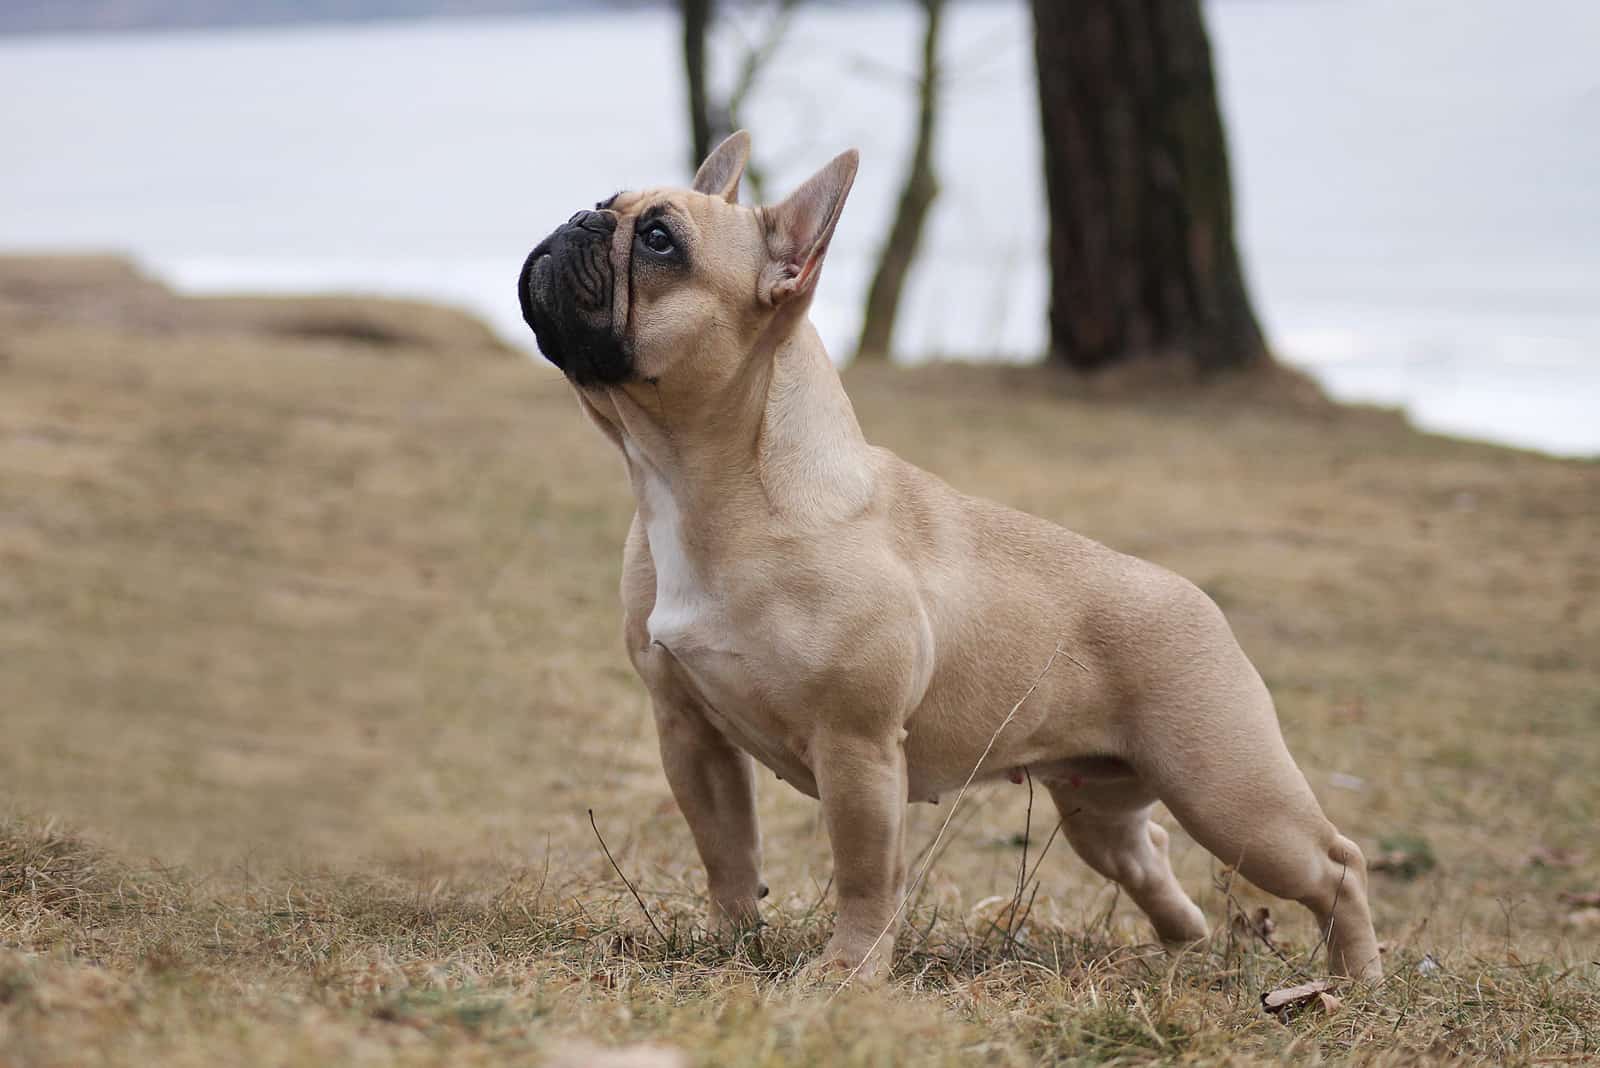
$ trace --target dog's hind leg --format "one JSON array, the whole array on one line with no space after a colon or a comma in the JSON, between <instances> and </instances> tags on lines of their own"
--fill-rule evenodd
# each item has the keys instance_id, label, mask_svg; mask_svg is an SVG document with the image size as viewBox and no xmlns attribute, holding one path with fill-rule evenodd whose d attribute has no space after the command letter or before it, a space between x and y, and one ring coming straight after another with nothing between
<instances>
[{"instance_id":1,"label":"dog's hind leg","mask_svg":"<svg viewBox=\"0 0 1600 1068\"><path fill-rule=\"evenodd\" d=\"M1169 864L1167 831L1149 819L1153 804L1145 798L1134 799L1131 804L1121 804L1102 787L1051 781L1046 783L1062 819L1062 833L1081 859L1095 872L1118 883L1151 921L1159 938L1170 945L1184 945L1206 938L1208 931L1203 913L1184 892Z\"/></svg>"},{"instance_id":2,"label":"dog's hind leg","mask_svg":"<svg viewBox=\"0 0 1600 1068\"><path fill-rule=\"evenodd\" d=\"M1283 741L1269 695L1253 670L1230 673L1230 684L1196 687L1145 715L1139 772L1186 830L1203 847L1265 891L1309 907L1328 941L1331 970L1337 974L1372 980L1381 979L1381 965L1368 902L1366 864L1360 849L1328 820Z\"/></svg>"}]
</instances>

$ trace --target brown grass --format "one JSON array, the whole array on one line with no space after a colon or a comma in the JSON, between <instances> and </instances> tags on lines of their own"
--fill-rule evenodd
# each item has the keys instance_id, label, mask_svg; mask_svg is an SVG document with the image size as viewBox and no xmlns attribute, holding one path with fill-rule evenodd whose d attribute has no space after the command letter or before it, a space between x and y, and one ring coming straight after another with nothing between
<instances>
[{"instance_id":1,"label":"brown grass","mask_svg":"<svg viewBox=\"0 0 1600 1068\"><path fill-rule=\"evenodd\" d=\"M1228 915L1269 903L1175 833L1175 864L1219 930L1209 949L1174 960L1149 947L1141 918L1057 843L1039 868L1037 896L1014 942L1000 933L1016 883L1027 790L1006 785L968 798L911 919L892 989L829 999L790 980L827 936L829 857L813 805L769 778L761 784L771 926L736 947L710 943L699 929L703 880L659 769L646 702L620 651L615 586L630 502L617 463L554 375L510 355L475 322L436 309L358 301L180 301L108 261L0 264L0 805L0 1064L492 1063L548 1056L570 1042L663 1042L706 1064L927 1064L1560 1061L1600 1058L1600 915L1562 897L1600 889L1600 539L1600 467L1416 434L1391 415L1326 406L1293 382L1184 391L1086 387L1041 371L873 368L846 377L869 435L965 488L1031 510L1188 574L1220 601L1275 692L1289 741L1334 819L1372 851L1429 849L1437 865L1413 878L1378 875L1373 895L1391 977L1379 990L1344 990L1341 1009L1278 1022L1259 1011L1258 994L1297 977L1317 939L1299 910L1271 903L1277 953ZM664 934L648 926L595 842L587 809ZM946 810L916 807L912 841L929 841ZM1032 859L1053 825L1041 795L1031 823Z\"/></svg>"}]
</instances>

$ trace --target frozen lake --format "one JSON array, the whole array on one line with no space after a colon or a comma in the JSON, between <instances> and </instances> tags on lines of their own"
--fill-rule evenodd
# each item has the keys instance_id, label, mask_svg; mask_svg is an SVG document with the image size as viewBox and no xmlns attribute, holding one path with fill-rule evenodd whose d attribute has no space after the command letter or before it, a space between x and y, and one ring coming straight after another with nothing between
<instances>
[{"instance_id":1,"label":"frozen lake","mask_svg":"<svg viewBox=\"0 0 1600 1068\"><path fill-rule=\"evenodd\" d=\"M124 250L188 290L347 290L414 295L471 307L524 344L513 284L526 250L556 223L617 188L683 180L685 128L676 18L660 13L0 40L0 248ZM1600 454L1600 9L1592 0L1546 0L1535 7L1490 0L1216 0L1208 5L1231 141L1247 273L1275 348L1342 397L1403 403L1424 427L1571 454ZM954 8L945 44L951 79L940 134L941 200L904 310L900 340L910 357L1026 358L1045 346L1044 235L1029 20L1023 4ZM887 225L909 133L910 91L882 68L911 69L918 27L907 5L808 11L796 24L750 117L758 157L778 194L846 145L863 149L863 167L832 253L815 316L836 352L849 350L872 253Z\"/></svg>"}]
</instances>

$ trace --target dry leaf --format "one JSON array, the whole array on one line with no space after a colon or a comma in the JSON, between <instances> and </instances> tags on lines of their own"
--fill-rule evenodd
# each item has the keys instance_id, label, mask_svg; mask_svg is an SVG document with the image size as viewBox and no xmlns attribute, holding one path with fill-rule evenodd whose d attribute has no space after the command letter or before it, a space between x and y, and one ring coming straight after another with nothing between
<instances>
[{"instance_id":1,"label":"dry leaf","mask_svg":"<svg viewBox=\"0 0 1600 1068\"><path fill-rule=\"evenodd\" d=\"M1600 891L1586 891L1582 892L1564 892L1559 895L1559 900L1564 903L1580 909L1600 909Z\"/></svg>"},{"instance_id":2,"label":"dry leaf","mask_svg":"<svg viewBox=\"0 0 1600 1068\"><path fill-rule=\"evenodd\" d=\"M1319 998L1324 996L1330 985L1327 980L1315 980L1300 985L1276 989L1261 995L1262 1008L1269 1014L1279 1015L1314 1004L1321 1008L1328 1008ZM1334 1008L1338 1006L1338 999L1331 999Z\"/></svg>"},{"instance_id":3,"label":"dry leaf","mask_svg":"<svg viewBox=\"0 0 1600 1068\"><path fill-rule=\"evenodd\" d=\"M1337 1011L1342 1008L1342 1001L1336 996L1330 993L1324 991L1317 994L1317 1002L1322 1011L1330 1014Z\"/></svg>"},{"instance_id":4,"label":"dry leaf","mask_svg":"<svg viewBox=\"0 0 1600 1068\"><path fill-rule=\"evenodd\" d=\"M1600 927L1600 908L1581 908L1568 913L1564 922L1569 926L1582 929Z\"/></svg>"}]
</instances>

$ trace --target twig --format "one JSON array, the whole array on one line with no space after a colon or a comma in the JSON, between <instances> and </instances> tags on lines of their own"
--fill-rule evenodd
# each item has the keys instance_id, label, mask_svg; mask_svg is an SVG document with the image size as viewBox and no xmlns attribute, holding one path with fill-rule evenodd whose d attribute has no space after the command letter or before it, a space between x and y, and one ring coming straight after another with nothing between
<instances>
[{"instance_id":1,"label":"twig","mask_svg":"<svg viewBox=\"0 0 1600 1068\"><path fill-rule=\"evenodd\" d=\"M1033 890L1029 897L1028 903L1016 920L1014 932L1019 932L1030 915L1039 887L1037 875L1040 865L1063 826L1063 821L1059 820L1057 824L1047 839L1036 860L1033 869L1028 873L1027 882L1033 885ZM1013 934L1012 943L1014 947L1021 945Z\"/></svg>"},{"instance_id":2,"label":"twig","mask_svg":"<svg viewBox=\"0 0 1600 1068\"><path fill-rule=\"evenodd\" d=\"M1090 925L1091 929L1095 927L1102 927L1105 933L1103 937L1110 938L1111 930L1111 923L1117 905L1120 901L1120 896L1122 888L1120 883L1112 881L1111 885L1113 893L1101 918Z\"/></svg>"},{"instance_id":3,"label":"twig","mask_svg":"<svg viewBox=\"0 0 1600 1068\"><path fill-rule=\"evenodd\" d=\"M799 0L781 0L777 11L768 22L760 39L754 42L747 41L735 81L728 94L726 108L730 118L736 122L743 105L755 88L760 75L773 55L781 46Z\"/></svg>"},{"instance_id":4,"label":"twig","mask_svg":"<svg viewBox=\"0 0 1600 1068\"><path fill-rule=\"evenodd\" d=\"M949 850L951 842L965 832L979 814L984 811L985 805L980 802L968 807L957 828L954 836L940 844L937 850L932 849L935 843L931 840L908 864L908 868L915 868L924 855L929 856L927 868L929 873L935 868ZM928 880L925 875L922 882L917 888L908 911L913 911L920 906L929 888Z\"/></svg>"},{"instance_id":5,"label":"twig","mask_svg":"<svg viewBox=\"0 0 1600 1068\"><path fill-rule=\"evenodd\" d=\"M1213 887L1221 891L1225 897L1225 911L1226 919L1223 927L1226 933L1226 942L1223 952L1224 972L1231 972L1233 968L1234 951L1237 946L1237 938L1233 922L1231 886L1236 873L1236 867L1225 867L1220 874L1213 867L1212 876ZM1242 980L1234 989L1234 1003L1237 1008L1239 1002L1239 993L1242 986ZM1238 971L1243 972L1242 960Z\"/></svg>"},{"instance_id":6,"label":"twig","mask_svg":"<svg viewBox=\"0 0 1600 1068\"><path fill-rule=\"evenodd\" d=\"M1015 923L1007 933L1007 938L1013 958L1022 950L1028 948L1020 941L1020 931L1031 911L1040 887L1035 882L1029 895L1026 905L1021 907L1020 914L1014 910Z\"/></svg>"},{"instance_id":7,"label":"twig","mask_svg":"<svg viewBox=\"0 0 1600 1068\"><path fill-rule=\"evenodd\" d=\"M928 856L939 843L936 837L931 837L908 862L908 867L916 867L924 858ZM968 808L958 832L964 830L983 809L983 804L976 803Z\"/></svg>"},{"instance_id":8,"label":"twig","mask_svg":"<svg viewBox=\"0 0 1600 1068\"><path fill-rule=\"evenodd\" d=\"M1005 942L1014 949L1015 945L1015 936L1020 927L1018 920L1027 883L1028 863L1028 852L1031 833L1031 819L1034 797L1034 787L1030 771L1024 766L1023 771L1028 789L1028 794L1022 843L1022 847L1017 882L1005 928Z\"/></svg>"},{"instance_id":9,"label":"twig","mask_svg":"<svg viewBox=\"0 0 1600 1068\"><path fill-rule=\"evenodd\" d=\"M818 895L799 920L801 925L808 921L825 899L834 882L834 873L830 872L829 876Z\"/></svg>"},{"instance_id":10,"label":"twig","mask_svg":"<svg viewBox=\"0 0 1600 1068\"><path fill-rule=\"evenodd\" d=\"M1063 828L1064 819L1081 810L1074 810L1073 814L1067 814L1060 820L1047 838L1046 843L1040 851L1030 872L1028 878L1030 882L1036 880L1040 866L1051 847Z\"/></svg>"},{"instance_id":11,"label":"twig","mask_svg":"<svg viewBox=\"0 0 1600 1068\"><path fill-rule=\"evenodd\" d=\"M937 904L931 912L929 920L918 942L915 952L920 952L925 948L928 941L931 936L931 932L938 918L939 912Z\"/></svg>"},{"instance_id":12,"label":"twig","mask_svg":"<svg viewBox=\"0 0 1600 1068\"><path fill-rule=\"evenodd\" d=\"M1312 948L1307 959L1307 967L1313 965L1317 955L1325 945L1329 943L1335 922L1335 914L1344 882L1348 872L1348 865L1344 864L1341 870L1341 877L1336 889L1333 901L1329 914L1329 920L1326 930L1322 932L1317 943Z\"/></svg>"},{"instance_id":13,"label":"twig","mask_svg":"<svg viewBox=\"0 0 1600 1068\"><path fill-rule=\"evenodd\" d=\"M1237 868L1230 868L1227 885L1218 887L1225 895L1229 906L1245 919L1245 924L1255 936L1279 961L1300 977L1308 980L1314 978L1303 968L1297 964L1254 923L1249 922L1248 913L1232 894L1231 887L1232 876ZM1230 913L1228 924L1230 932L1234 926L1232 913Z\"/></svg>"},{"instance_id":14,"label":"twig","mask_svg":"<svg viewBox=\"0 0 1600 1068\"><path fill-rule=\"evenodd\" d=\"M1022 847L1017 886L1013 902L1018 905L1025 886L1029 845L1031 833L1031 816L1034 799L1034 786L1029 769L1024 765L1023 772L1028 791Z\"/></svg>"},{"instance_id":15,"label":"twig","mask_svg":"<svg viewBox=\"0 0 1600 1068\"><path fill-rule=\"evenodd\" d=\"M649 912L645 903L633 884L627 878L614 858L598 828L592 807L587 810L590 823L596 837L612 867L632 895L650 926L655 932L663 945L667 945L667 938Z\"/></svg>"}]
</instances>

